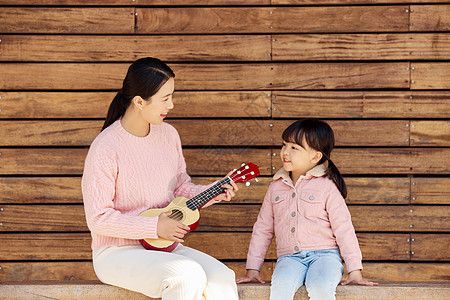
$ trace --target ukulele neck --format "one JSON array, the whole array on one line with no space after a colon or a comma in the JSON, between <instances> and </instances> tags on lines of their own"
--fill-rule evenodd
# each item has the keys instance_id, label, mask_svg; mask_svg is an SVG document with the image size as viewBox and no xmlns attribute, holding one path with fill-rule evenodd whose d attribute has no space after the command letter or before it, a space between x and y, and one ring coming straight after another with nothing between
<instances>
[{"instance_id":1,"label":"ukulele neck","mask_svg":"<svg viewBox=\"0 0 450 300\"><path fill-rule=\"evenodd\" d=\"M188 208L194 211L195 210L199 208L205 204L213 198L220 194L225 190L222 186L225 184L229 184L232 182L231 181L230 177L226 177L226 178L220 181L211 187L192 198L186 202Z\"/></svg>"}]
</instances>

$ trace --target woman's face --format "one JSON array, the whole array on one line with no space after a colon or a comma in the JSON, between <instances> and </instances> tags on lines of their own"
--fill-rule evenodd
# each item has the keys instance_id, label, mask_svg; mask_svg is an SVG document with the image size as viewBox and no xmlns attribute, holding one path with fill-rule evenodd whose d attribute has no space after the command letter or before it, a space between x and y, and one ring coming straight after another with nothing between
<instances>
[{"instance_id":1,"label":"woman's face","mask_svg":"<svg viewBox=\"0 0 450 300\"><path fill-rule=\"evenodd\" d=\"M162 123L167 114L174 106L172 101L172 97L174 90L174 78L169 78L167 82L163 85L157 93L151 97L149 101L145 101L143 106L142 115L147 122L154 125L158 125Z\"/></svg>"}]
</instances>

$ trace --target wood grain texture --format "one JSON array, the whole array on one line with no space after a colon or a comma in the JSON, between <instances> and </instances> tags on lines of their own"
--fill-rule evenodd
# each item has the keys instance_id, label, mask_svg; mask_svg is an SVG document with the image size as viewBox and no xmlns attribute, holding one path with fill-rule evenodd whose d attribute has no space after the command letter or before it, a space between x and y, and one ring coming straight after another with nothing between
<instances>
[{"instance_id":1,"label":"wood grain texture","mask_svg":"<svg viewBox=\"0 0 450 300\"><path fill-rule=\"evenodd\" d=\"M281 134L294 120L274 120L242 119L236 118L232 120L206 120L196 119L192 120L174 119L167 122L175 127L181 137L183 146L204 146L208 147L219 146L263 146L282 145ZM80 121L33 121L0 121L0 146L89 146L96 136L100 133L103 121L90 121L86 120ZM328 122L333 129L337 146L409 146L410 128L415 129L404 121L376 120L362 120L336 121L332 120ZM443 140L435 140L434 146L446 146L447 142ZM431 120L430 127L440 127L441 123L435 124ZM419 140L418 145L422 145Z\"/></svg>"},{"instance_id":2,"label":"wood grain texture","mask_svg":"<svg viewBox=\"0 0 450 300\"><path fill-rule=\"evenodd\" d=\"M437 89L450 89L450 63L446 62L435 63L431 62L415 62L411 64L411 68L414 68L411 73L411 89Z\"/></svg>"},{"instance_id":3,"label":"wood grain texture","mask_svg":"<svg viewBox=\"0 0 450 300\"><path fill-rule=\"evenodd\" d=\"M74 8L70 7L62 8L10 7L3 7L0 11L0 18L2 21L0 25L0 32L5 33L61 33L80 34L84 33L123 34L132 34L134 31L134 8Z\"/></svg>"},{"instance_id":4,"label":"wood grain texture","mask_svg":"<svg viewBox=\"0 0 450 300\"><path fill-rule=\"evenodd\" d=\"M450 255L448 250L450 247L450 234L426 234L413 233L411 236L411 241L412 261L450 261ZM447 216L447 226L450 221Z\"/></svg>"},{"instance_id":5,"label":"wood grain texture","mask_svg":"<svg viewBox=\"0 0 450 300\"><path fill-rule=\"evenodd\" d=\"M290 63L283 64L171 64L176 75L176 89L185 90L250 90L285 89L320 89L409 88L409 63ZM2 73L0 73L0 89L24 90L29 89L50 90L54 89L67 90L117 90L121 88L122 82L129 65L120 63L88 64L64 63L10 63L2 66Z\"/></svg>"},{"instance_id":6,"label":"wood grain texture","mask_svg":"<svg viewBox=\"0 0 450 300\"><path fill-rule=\"evenodd\" d=\"M411 11L410 21L412 25L410 27L412 31L446 31L450 30L450 6L445 4L441 5L411 5Z\"/></svg>"},{"instance_id":7,"label":"wood grain texture","mask_svg":"<svg viewBox=\"0 0 450 300\"><path fill-rule=\"evenodd\" d=\"M347 204L409 204L410 200L410 179L405 177L395 178L360 177L345 177L344 179L347 186L348 194L346 201Z\"/></svg>"},{"instance_id":8,"label":"wood grain texture","mask_svg":"<svg viewBox=\"0 0 450 300\"><path fill-rule=\"evenodd\" d=\"M5 204L53 204L58 203L62 204L75 203L82 203L81 184L81 177L0 177L0 190L2 190L0 197L0 203Z\"/></svg>"},{"instance_id":9,"label":"wood grain texture","mask_svg":"<svg viewBox=\"0 0 450 300\"><path fill-rule=\"evenodd\" d=\"M377 61L388 60L422 60L426 59L433 60L446 60L450 53L450 35L446 33L419 33L413 34L405 33L403 34L393 33L387 34L318 34L288 35L272 35L272 51L273 61L310 61L321 60L325 61L348 60L373 60Z\"/></svg>"},{"instance_id":10,"label":"wood grain texture","mask_svg":"<svg viewBox=\"0 0 450 300\"><path fill-rule=\"evenodd\" d=\"M450 117L450 93L445 91L405 91L393 92L379 91L381 92L368 91L274 91L272 95L273 101L273 118L297 118L314 116L318 118L446 118Z\"/></svg>"},{"instance_id":11,"label":"wood grain texture","mask_svg":"<svg viewBox=\"0 0 450 300\"><path fill-rule=\"evenodd\" d=\"M415 177L410 181L412 181L411 190L411 204L441 204L446 205L450 204L450 178L437 178L419 177Z\"/></svg>"},{"instance_id":12,"label":"wood grain texture","mask_svg":"<svg viewBox=\"0 0 450 300\"><path fill-rule=\"evenodd\" d=\"M334 150L331 158L342 174L443 174L449 174L450 167L450 163L440 158L450 155L449 149L445 148L417 148L419 149L409 148L340 148ZM281 161L275 160L273 164L275 168L274 173L281 168Z\"/></svg>"},{"instance_id":13,"label":"wood grain texture","mask_svg":"<svg viewBox=\"0 0 450 300\"><path fill-rule=\"evenodd\" d=\"M409 76L408 63L307 63L299 64L287 63L285 64L273 64L271 68L273 72L271 84L273 89L291 89L295 90L310 89L318 90L331 89L361 89L370 88L374 89L389 88L409 88Z\"/></svg>"},{"instance_id":14,"label":"wood grain texture","mask_svg":"<svg viewBox=\"0 0 450 300\"><path fill-rule=\"evenodd\" d=\"M212 34L232 32L237 33L283 33L318 32L390 32L409 31L407 26L409 17L406 4L397 6L365 6L334 7L330 9L325 7L265 7L252 8L248 7L240 8L203 7L175 8L137 8L137 33L153 34ZM247 22L241 22L243 18Z\"/></svg>"},{"instance_id":15,"label":"wood grain texture","mask_svg":"<svg viewBox=\"0 0 450 300\"><path fill-rule=\"evenodd\" d=\"M362 120L352 121L324 120L330 125L334 132L336 144L336 146L409 146L409 127L405 121L390 121L374 120L368 121ZM296 120L288 120L284 121L272 121L273 127L272 126L274 141L275 145L282 145L282 134L285 129Z\"/></svg>"},{"instance_id":16,"label":"wood grain texture","mask_svg":"<svg viewBox=\"0 0 450 300\"><path fill-rule=\"evenodd\" d=\"M62 118L66 119L81 118L105 118L109 106L116 93L112 92L30 92L25 91L21 92L0 92L1 102L0 106L2 119L16 118L25 119L33 119ZM270 91L248 91L216 92L212 91L192 92L178 91L174 93L173 99L175 106L169 113L169 118L200 118L204 117L221 118L246 118L271 117L271 96Z\"/></svg>"},{"instance_id":17,"label":"wood grain texture","mask_svg":"<svg viewBox=\"0 0 450 300\"><path fill-rule=\"evenodd\" d=\"M438 146L443 147L450 147L450 121L411 121L411 146L432 147Z\"/></svg>"},{"instance_id":18,"label":"wood grain texture","mask_svg":"<svg viewBox=\"0 0 450 300\"><path fill-rule=\"evenodd\" d=\"M271 43L270 35L235 35L203 36L199 35L157 36L139 36L133 35L119 36L103 35L97 36L83 35L0 35L1 42L0 47L1 52L0 61L49 62L131 62L143 57L156 57L164 61L178 62L197 61L270 61Z\"/></svg>"}]
</instances>

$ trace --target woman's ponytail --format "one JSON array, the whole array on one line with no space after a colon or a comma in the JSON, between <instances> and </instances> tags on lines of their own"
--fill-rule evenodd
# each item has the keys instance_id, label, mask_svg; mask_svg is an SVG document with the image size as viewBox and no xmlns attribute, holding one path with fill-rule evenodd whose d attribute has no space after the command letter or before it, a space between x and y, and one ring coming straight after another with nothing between
<instances>
[{"instance_id":1,"label":"woman's ponytail","mask_svg":"<svg viewBox=\"0 0 450 300\"><path fill-rule=\"evenodd\" d=\"M328 167L326 171L326 176L332 180L335 184L340 192L344 199L347 197L347 188L344 179L335 165L329 158L328 161Z\"/></svg>"},{"instance_id":2,"label":"woman's ponytail","mask_svg":"<svg viewBox=\"0 0 450 300\"><path fill-rule=\"evenodd\" d=\"M106 119L102 128L102 131L106 128L112 124L117 120L123 116L129 104L127 100L123 94L123 93L121 89L116 95L109 106L107 114Z\"/></svg>"}]
</instances>

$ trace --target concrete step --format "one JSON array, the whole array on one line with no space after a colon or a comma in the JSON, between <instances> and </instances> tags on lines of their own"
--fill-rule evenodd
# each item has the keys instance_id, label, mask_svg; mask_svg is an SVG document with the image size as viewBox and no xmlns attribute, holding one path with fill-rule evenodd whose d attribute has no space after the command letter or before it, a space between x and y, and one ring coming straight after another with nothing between
<instances>
[{"instance_id":1,"label":"concrete step","mask_svg":"<svg viewBox=\"0 0 450 300\"><path fill-rule=\"evenodd\" d=\"M4 284L0 285L0 299L14 300L19 299L33 300L38 299L57 299L64 300L68 299L79 300L113 300L117 299L144 300L152 299L141 294L108 285L100 284L81 284L77 283L71 284L66 283L60 284L50 284ZM338 286L337 291L337 300L350 300L381 299L385 300L398 299L406 300L415 299L419 300L426 299L450 300L450 283L426 283L411 282L407 283L387 283L372 287L358 286ZM269 284L259 284L251 283L249 284L242 284L238 286L240 298L242 300L258 300L269 299ZM303 286L296 294L295 300L299 300L308 299L306 291Z\"/></svg>"}]
</instances>

